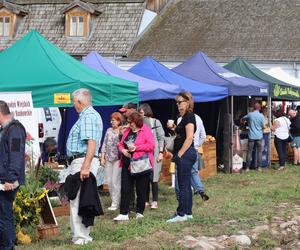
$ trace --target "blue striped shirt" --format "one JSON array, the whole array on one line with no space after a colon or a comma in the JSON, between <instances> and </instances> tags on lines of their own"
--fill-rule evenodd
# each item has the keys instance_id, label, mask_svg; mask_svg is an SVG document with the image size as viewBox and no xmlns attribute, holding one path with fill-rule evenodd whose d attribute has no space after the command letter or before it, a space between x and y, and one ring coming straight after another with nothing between
<instances>
[{"instance_id":1,"label":"blue striped shirt","mask_svg":"<svg viewBox=\"0 0 300 250\"><path fill-rule=\"evenodd\" d=\"M78 154L87 152L87 144L88 140L96 140L96 147L94 155L98 155L103 128L102 119L98 112L91 106L82 111L79 115L79 119L77 121L73 126L70 131L67 142L67 155L70 156Z\"/></svg>"}]
</instances>

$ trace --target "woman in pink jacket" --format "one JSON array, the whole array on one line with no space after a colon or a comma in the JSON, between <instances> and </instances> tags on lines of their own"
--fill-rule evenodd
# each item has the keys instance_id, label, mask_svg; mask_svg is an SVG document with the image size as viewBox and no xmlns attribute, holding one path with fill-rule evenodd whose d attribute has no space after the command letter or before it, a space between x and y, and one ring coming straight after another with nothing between
<instances>
[{"instance_id":1,"label":"woman in pink jacket","mask_svg":"<svg viewBox=\"0 0 300 250\"><path fill-rule=\"evenodd\" d=\"M138 112L134 111L128 116L127 121L130 127L125 130L119 145L119 151L121 152L120 167L122 168L121 177L121 195L120 214L113 219L116 221L120 221L129 220L128 213L129 213L130 193L135 182L137 201L136 214L136 218L144 218L143 214L147 195L147 187L149 184L150 178L150 174L154 165L154 156L155 141L151 129L143 123L143 117ZM152 168L144 171L138 174L132 174L131 167L131 159L136 160L145 157L149 159Z\"/></svg>"}]
</instances>

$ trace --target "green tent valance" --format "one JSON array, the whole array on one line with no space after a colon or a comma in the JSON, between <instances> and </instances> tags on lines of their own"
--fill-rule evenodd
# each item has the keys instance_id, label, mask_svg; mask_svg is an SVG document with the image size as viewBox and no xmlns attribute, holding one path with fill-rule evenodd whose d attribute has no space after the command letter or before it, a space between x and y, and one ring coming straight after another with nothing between
<instances>
[{"instance_id":1,"label":"green tent valance","mask_svg":"<svg viewBox=\"0 0 300 250\"><path fill-rule=\"evenodd\" d=\"M52 44L36 31L31 31L9 48L0 53L0 67L1 71L0 78L0 92L12 92L31 91L33 100L34 107L51 107L58 106L63 107L72 106L71 93L78 88L87 88L92 92L93 98L93 105L100 106L121 105L127 102L138 102L138 83L125 80L100 73L84 65Z\"/></svg>"},{"instance_id":2,"label":"green tent valance","mask_svg":"<svg viewBox=\"0 0 300 250\"><path fill-rule=\"evenodd\" d=\"M271 97L275 99L288 100L298 100L299 102L300 96L300 88L299 88L275 78L265 73L250 63L243 59L238 58L223 67L235 73L248 78L260 81L269 83L269 92Z\"/></svg>"}]
</instances>

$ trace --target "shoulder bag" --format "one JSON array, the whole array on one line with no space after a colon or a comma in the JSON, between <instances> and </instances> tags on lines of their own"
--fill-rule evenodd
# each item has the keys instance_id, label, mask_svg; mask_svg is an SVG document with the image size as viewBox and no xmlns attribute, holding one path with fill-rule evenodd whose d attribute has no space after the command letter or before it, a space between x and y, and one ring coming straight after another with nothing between
<instances>
[{"instance_id":1,"label":"shoulder bag","mask_svg":"<svg viewBox=\"0 0 300 250\"><path fill-rule=\"evenodd\" d=\"M144 174L148 173L152 171L152 166L149 158L147 153L144 154L144 155L140 157L135 159L133 158L130 159L130 172L132 176L135 176Z\"/></svg>"}]
</instances>

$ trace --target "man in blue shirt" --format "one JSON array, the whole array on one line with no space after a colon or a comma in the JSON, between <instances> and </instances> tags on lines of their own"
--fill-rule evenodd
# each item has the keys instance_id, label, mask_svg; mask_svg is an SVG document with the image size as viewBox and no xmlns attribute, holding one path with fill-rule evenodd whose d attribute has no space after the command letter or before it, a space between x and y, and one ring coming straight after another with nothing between
<instances>
[{"instance_id":1,"label":"man in blue shirt","mask_svg":"<svg viewBox=\"0 0 300 250\"><path fill-rule=\"evenodd\" d=\"M257 162L258 166L257 167L255 163L255 168L260 169L262 162L263 140L263 130L265 127L265 117L260 112L261 108L261 104L257 101L254 105L254 111L249 113L245 116L242 118L248 121L249 132L248 133L248 149L247 153L246 170L247 171L249 170L252 160L252 156L254 148L256 148L257 152L257 158L258 156Z\"/></svg>"},{"instance_id":2,"label":"man in blue shirt","mask_svg":"<svg viewBox=\"0 0 300 250\"><path fill-rule=\"evenodd\" d=\"M91 172L95 177L100 166L98 155L103 128L102 120L99 114L92 106L92 97L89 90L81 88L77 90L72 94L74 107L79 114L79 118L70 131L67 142L67 153L69 164L68 169L70 174L73 175L80 171L80 178L82 182L89 177ZM74 244L82 245L92 241L90 235L90 227L86 227L82 222L82 218L78 215L80 188L75 199L70 201L70 216L71 230L73 234L72 240Z\"/></svg>"},{"instance_id":3,"label":"man in blue shirt","mask_svg":"<svg viewBox=\"0 0 300 250\"><path fill-rule=\"evenodd\" d=\"M24 127L19 121L15 120L11 114L8 106L6 102L0 100L0 124L2 128L0 136L0 182L2 187L0 191L0 250L9 250L14 249L15 235L15 229L13 215L13 201L15 200L17 185L25 183L25 143L26 133Z\"/></svg>"}]
</instances>

